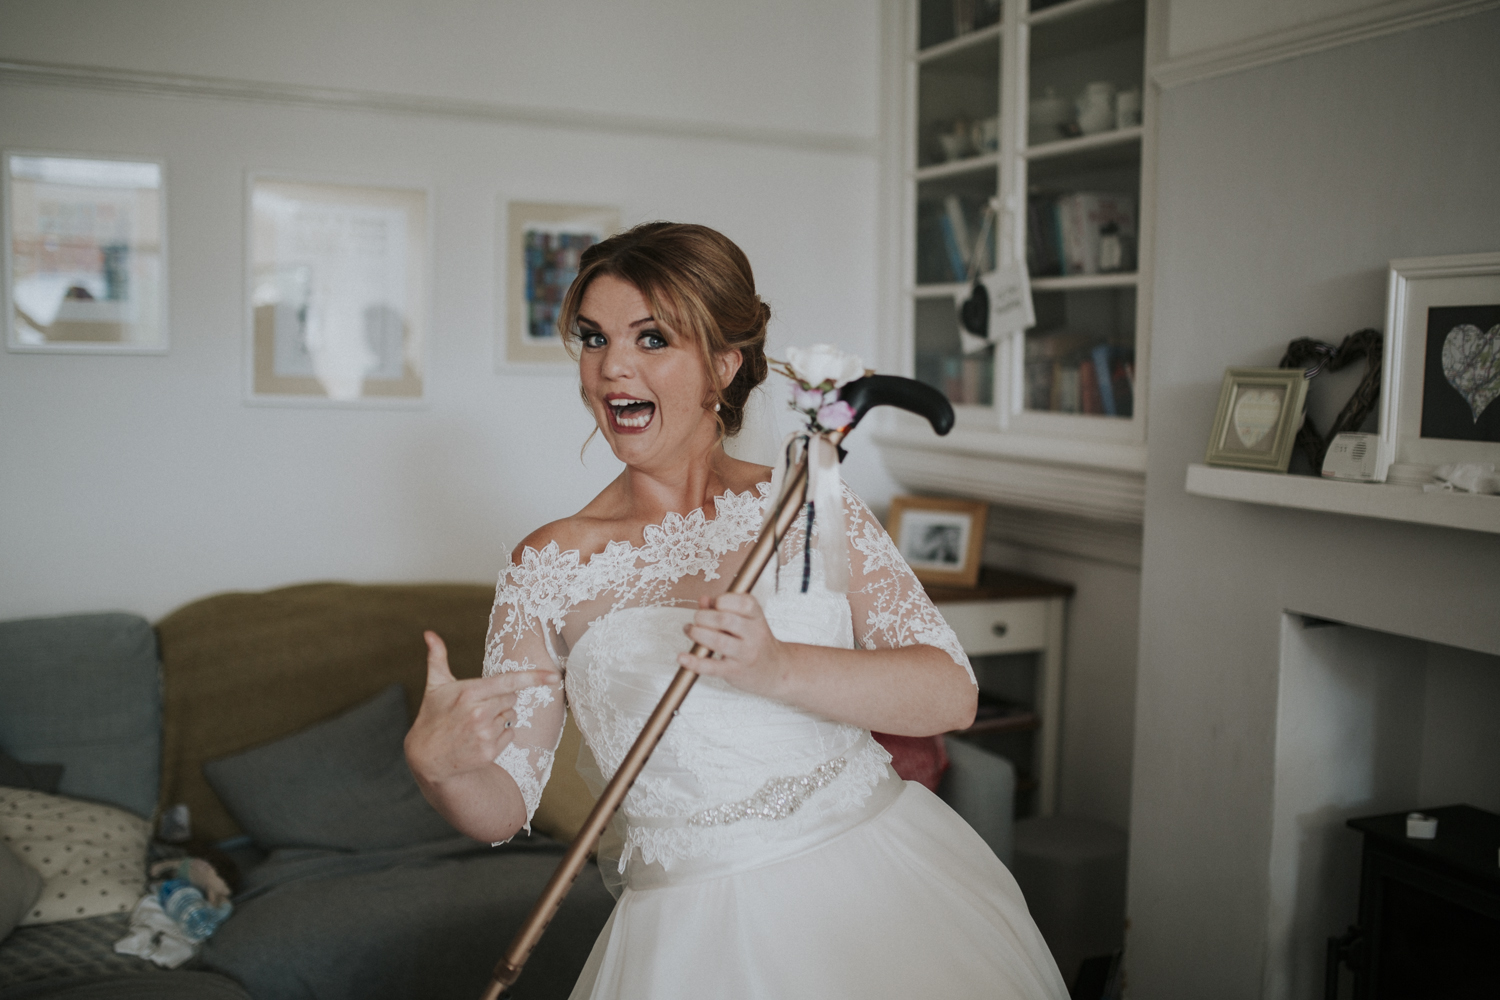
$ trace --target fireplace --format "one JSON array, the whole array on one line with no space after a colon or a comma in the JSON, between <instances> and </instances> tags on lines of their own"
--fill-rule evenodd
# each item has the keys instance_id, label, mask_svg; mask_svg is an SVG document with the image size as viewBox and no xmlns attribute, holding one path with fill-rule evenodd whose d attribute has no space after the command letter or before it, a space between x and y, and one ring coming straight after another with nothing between
<instances>
[{"instance_id":1,"label":"fireplace","mask_svg":"<svg viewBox=\"0 0 1500 1000\"><path fill-rule=\"evenodd\" d=\"M1401 824L1398 843L1372 833L1416 810L1448 817L1428 852L1445 850L1474 816L1442 811L1449 803L1466 802L1482 817L1500 809L1500 657L1289 612L1282 616L1267 908L1268 941L1261 996L1273 1000L1321 996L1326 985L1328 940L1356 924L1365 932L1357 945L1352 937L1344 952L1357 962L1360 947L1368 953L1373 925L1362 905L1376 893L1384 906L1401 903L1379 927L1387 929L1416 919L1418 931L1439 926L1451 900L1409 880L1368 888L1369 865L1396 853L1396 866L1411 864L1411 852ZM1500 882L1500 836L1495 836L1487 855L1489 878ZM1357 997L1419 996L1380 988ZM1468 910L1493 920L1500 912L1471 906ZM1500 955L1500 936L1488 951ZM1344 972L1344 997L1353 978Z\"/></svg>"},{"instance_id":2,"label":"fireplace","mask_svg":"<svg viewBox=\"0 0 1500 1000\"><path fill-rule=\"evenodd\" d=\"M1438 822L1432 839L1409 837L1408 814L1398 813L1349 820L1346 825L1364 835L1358 923L1341 936L1328 941L1324 1000L1338 1000L1340 967L1354 972L1353 1000L1491 1000L1500 995L1500 815L1462 804L1425 811Z\"/></svg>"}]
</instances>

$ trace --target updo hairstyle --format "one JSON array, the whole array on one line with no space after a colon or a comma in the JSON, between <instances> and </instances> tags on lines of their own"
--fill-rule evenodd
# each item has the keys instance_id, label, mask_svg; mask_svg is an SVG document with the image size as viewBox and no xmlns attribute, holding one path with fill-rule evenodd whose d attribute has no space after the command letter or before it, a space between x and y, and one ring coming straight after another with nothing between
<instances>
[{"instance_id":1,"label":"updo hairstyle","mask_svg":"<svg viewBox=\"0 0 1500 1000\"><path fill-rule=\"evenodd\" d=\"M712 391L720 409L714 413L723 438L739 433L750 392L767 377L768 367L764 346L770 309L756 294L751 265L742 251L724 235L706 226L664 222L644 223L587 248L581 255L578 275L565 294L558 320L558 331L575 357L580 337L576 322L588 284L601 275L612 275L638 289L649 304L653 318L673 332L692 339L697 345L710 387L719 381L712 361L726 351L739 350L742 361L730 384Z\"/></svg>"}]
</instances>

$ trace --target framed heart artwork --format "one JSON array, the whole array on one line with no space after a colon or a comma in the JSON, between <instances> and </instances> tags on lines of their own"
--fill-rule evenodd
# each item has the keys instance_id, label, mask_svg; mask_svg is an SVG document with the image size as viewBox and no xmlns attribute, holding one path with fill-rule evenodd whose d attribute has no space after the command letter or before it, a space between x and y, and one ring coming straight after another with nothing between
<instances>
[{"instance_id":1,"label":"framed heart artwork","mask_svg":"<svg viewBox=\"0 0 1500 1000\"><path fill-rule=\"evenodd\" d=\"M1390 483L1428 483L1436 466L1452 463L1500 463L1500 252L1395 260L1390 263L1380 429L1380 458L1376 474Z\"/></svg>"},{"instance_id":2,"label":"framed heart artwork","mask_svg":"<svg viewBox=\"0 0 1500 1000\"><path fill-rule=\"evenodd\" d=\"M1210 465L1229 466L1285 473L1288 467L1297 431L1303 422L1308 380L1301 368L1236 368L1226 370L1205 460Z\"/></svg>"}]
</instances>

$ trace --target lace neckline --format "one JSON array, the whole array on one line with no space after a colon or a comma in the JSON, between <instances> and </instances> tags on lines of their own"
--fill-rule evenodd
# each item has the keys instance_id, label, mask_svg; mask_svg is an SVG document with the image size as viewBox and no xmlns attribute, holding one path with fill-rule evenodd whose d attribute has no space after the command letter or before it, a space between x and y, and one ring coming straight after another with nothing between
<instances>
[{"instance_id":1,"label":"lace neckline","mask_svg":"<svg viewBox=\"0 0 1500 1000\"><path fill-rule=\"evenodd\" d=\"M645 525L643 529L643 540L639 545L627 540L609 540L603 549L585 556L579 548L561 550L556 541L549 541L541 550L528 545L522 547L523 563L529 554L539 557L545 555L552 561L560 558L574 563L581 569L589 566L607 553L617 557L626 553L638 553L651 548L665 536L674 536L693 529L714 530L713 526L721 524L739 527L743 516L753 511L757 513L770 494L770 481L761 481L751 490L737 492L731 489L711 498L717 512L711 521L704 512L706 505L697 507L685 514L669 511L661 521Z\"/></svg>"}]
</instances>

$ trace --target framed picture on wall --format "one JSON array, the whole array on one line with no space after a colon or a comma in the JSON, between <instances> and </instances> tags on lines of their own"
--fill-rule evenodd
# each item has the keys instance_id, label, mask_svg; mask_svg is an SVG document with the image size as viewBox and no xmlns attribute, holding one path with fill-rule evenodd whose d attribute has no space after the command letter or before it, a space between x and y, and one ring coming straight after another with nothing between
<instances>
[{"instance_id":1,"label":"framed picture on wall","mask_svg":"<svg viewBox=\"0 0 1500 1000\"><path fill-rule=\"evenodd\" d=\"M248 401L263 403L373 405L409 405L422 402L430 288L428 191L420 189L303 181L252 175L249 186Z\"/></svg>"},{"instance_id":2,"label":"framed picture on wall","mask_svg":"<svg viewBox=\"0 0 1500 1000\"><path fill-rule=\"evenodd\" d=\"M159 160L9 151L4 153L4 276L7 346L14 351L94 353L163 353L168 347L164 165Z\"/></svg>"},{"instance_id":3,"label":"framed picture on wall","mask_svg":"<svg viewBox=\"0 0 1500 1000\"><path fill-rule=\"evenodd\" d=\"M1380 430L1381 454L1377 473L1391 483L1429 482L1436 466L1452 463L1500 463L1500 252L1393 260L1390 265Z\"/></svg>"},{"instance_id":4,"label":"framed picture on wall","mask_svg":"<svg viewBox=\"0 0 1500 1000\"><path fill-rule=\"evenodd\" d=\"M564 294L576 276L582 251L620 230L620 210L608 207L511 201L505 205L500 226L503 235L504 313L498 326L504 332L498 353L499 367L528 366L559 371L574 364L555 326Z\"/></svg>"},{"instance_id":5,"label":"framed picture on wall","mask_svg":"<svg viewBox=\"0 0 1500 1000\"><path fill-rule=\"evenodd\" d=\"M987 517L987 504L981 501L926 497L897 496L892 498L889 516L889 531L898 549L918 578L924 583L971 587L978 583Z\"/></svg>"},{"instance_id":6,"label":"framed picture on wall","mask_svg":"<svg viewBox=\"0 0 1500 1000\"><path fill-rule=\"evenodd\" d=\"M1295 435L1303 420L1308 380L1302 368L1235 368L1226 369L1221 388L1221 393L1206 455L1207 464L1285 473L1295 444Z\"/></svg>"}]
</instances>

